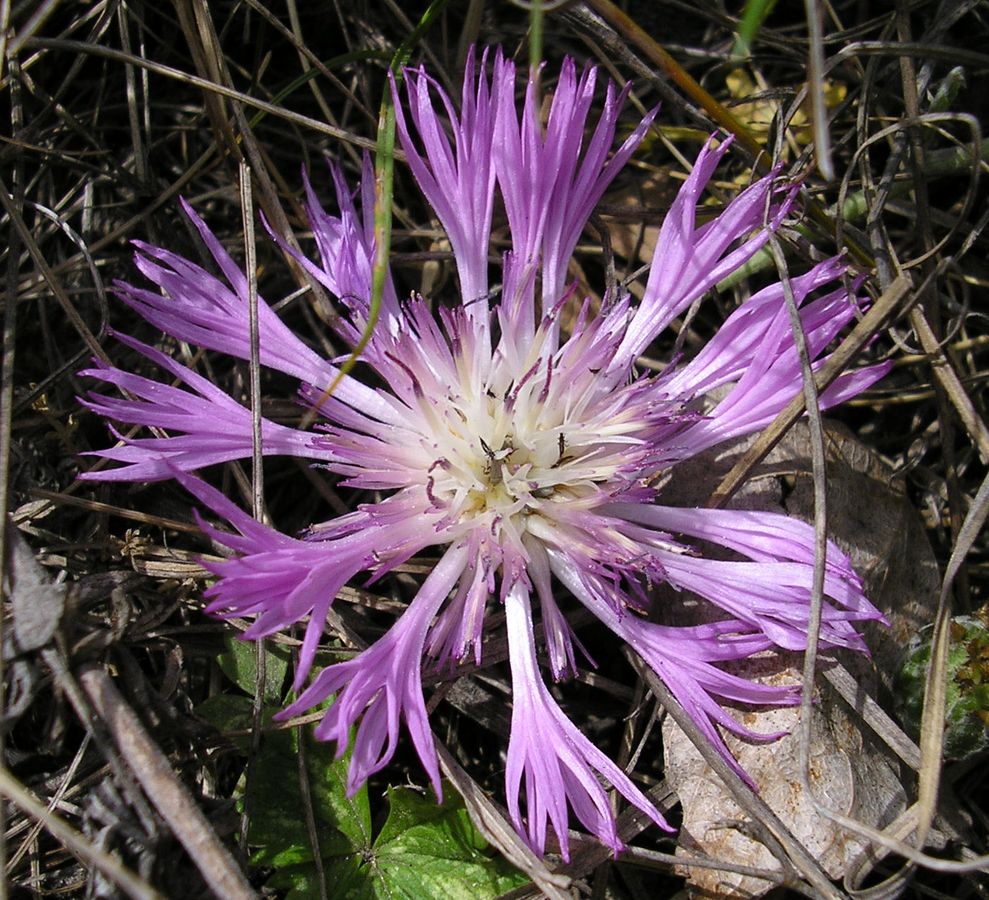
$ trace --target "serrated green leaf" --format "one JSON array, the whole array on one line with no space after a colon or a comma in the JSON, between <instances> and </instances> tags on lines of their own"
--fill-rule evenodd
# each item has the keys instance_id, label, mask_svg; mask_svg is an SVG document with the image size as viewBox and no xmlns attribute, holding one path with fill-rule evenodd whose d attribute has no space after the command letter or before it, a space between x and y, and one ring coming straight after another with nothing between
<instances>
[{"instance_id":1,"label":"serrated green leaf","mask_svg":"<svg viewBox=\"0 0 989 900\"><path fill-rule=\"evenodd\" d=\"M309 728L267 731L263 736L251 779L252 812L247 841L253 849L252 861L258 865L287 868L304 864L312 866L313 855L306 827L298 764L300 740L304 742L308 780L321 856L325 858L362 856L371 849L371 821L367 790L362 788L351 797L346 796L346 782L349 754L335 760L335 744L315 740ZM198 705L197 713L223 732L248 730L252 722L252 700L246 697L219 695ZM261 727L270 728L275 709L265 708ZM237 747L247 753L248 737L233 738Z\"/></svg>"},{"instance_id":2,"label":"serrated green leaf","mask_svg":"<svg viewBox=\"0 0 989 900\"><path fill-rule=\"evenodd\" d=\"M229 636L225 641L226 649L217 658L217 662L224 674L235 684L248 694L254 696L257 684L257 675L256 644L245 642ZM265 672L263 698L267 703L277 704L282 700L283 688L290 663L290 655L288 651L275 645L265 647Z\"/></svg>"},{"instance_id":3,"label":"serrated green leaf","mask_svg":"<svg viewBox=\"0 0 989 900\"><path fill-rule=\"evenodd\" d=\"M308 783L322 858L365 853L370 848L371 822L366 788L362 788L352 797L346 797L346 780L349 756L335 760L335 745L314 740L309 729L293 729L266 735L252 780L252 803L255 813L251 819L249 844L260 848L255 855L255 861L262 865L287 866L313 860L305 823L302 789L299 782L298 767L300 740L304 742Z\"/></svg>"},{"instance_id":4,"label":"serrated green leaf","mask_svg":"<svg viewBox=\"0 0 989 900\"><path fill-rule=\"evenodd\" d=\"M445 798L442 804L438 804L432 790L425 794L406 788L389 788L386 794L389 804L389 815L374 843L375 849L379 851L389 846L402 846L415 840L420 829L426 828L435 839L439 839L459 818L458 811L466 812L458 795L448 790L444 792ZM467 818L468 827L472 835L469 841L460 841L458 837L450 836L451 846L456 853L462 842L465 846L464 854L473 849L482 849L486 844Z\"/></svg>"},{"instance_id":5,"label":"serrated green leaf","mask_svg":"<svg viewBox=\"0 0 989 900\"><path fill-rule=\"evenodd\" d=\"M434 798L407 788L391 788L387 793L390 809L385 825L371 846L355 847L346 854L326 852L333 849L322 843L325 883L335 900L415 900L438 898L453 900L488 900L528 882L528 878L492 852L471 821L458 795L450 789L443 804L437 804ZM320 897L317 869L307 848L293 842L276 852L274 842L255 855L253 862L279 869L268 881L266 887L287 891L289 900L315 900ZM288 838L291 832L278 821L263 826L269 839ZM318 814L324 807L314 801Z\"/></svg>"},{"instance_id":6,"label":"serrated green leaf","mask_svg":"<svg viewBox=\"0 0 989 900\"><path fill-rule=\"evenodd\" d=\"M443 897L452 900L495 897L527 882L527 878L499 857L492 855L485 840L472 823L459 795L448 789L443 804L437 804L432 796L425 796L406 788L393 788L388 791L390 810L388 818L374 845L372 877L375 897L410 898Z\"/></svg>"}]
</instances>

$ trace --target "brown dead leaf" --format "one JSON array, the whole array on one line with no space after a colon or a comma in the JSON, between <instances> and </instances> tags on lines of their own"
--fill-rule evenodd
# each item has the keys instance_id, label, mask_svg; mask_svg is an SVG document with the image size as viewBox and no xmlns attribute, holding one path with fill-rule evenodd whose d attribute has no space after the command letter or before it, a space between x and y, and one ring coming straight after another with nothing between
<instances>
[{"instance_id":1,"label":"brown dead leaf","mask_svg":"<svg viewBox=\"0 0 989 900\"><path fill-rule=\"evenodd\" d=\"M857 678L862 689L872 696L903 653L906 638L931 616L938 589L938 569L917 515L885 465L865 447L834 426L827 430L829 536L847 552L866 583L868 595L893 623L891 630L876 626L867 633L873 661L849 653L839 659ZM809 779L818 800L835 811L881 829L905 808L906 799L896 758L819 675L814 709ZM833 878L841 878L864 846L862 841L817 813L802 787L799 769L798 709L733 709L733 715L755 732L791 731L790 736L764 745L726 736L729 748L760 788L761 796ZM681 730L668 718L663 727L666 775L680 797L684 813L679 852L699 852L729 863L780 871L782 865L751 834L742 811ZM812 516L813 492L807 425L800 422L756 470L731 504L737 508L779 509L808 520ZM663 499L686 505L701 505L712 488L751 442L749 438L682 465L663 489ZM690 894L708 897L759 897L773 886L764 880L713 869L684 868ZM800 683L801 655L777 653L725 666L743 676L770 683ZM706 607L702 604L682 612L679 622L697 621Z\"/></svg>"},{"instance_id":2,"label":"brown dead leaf","mask_svg":"<svg viewBox=\"0 0 989 900\"><path fill-rule=\"evenodd\" d=\"M869 738L852 713L825 682L819 681L813 717L809 781L817 799L834 811L874 826L885 827L905 808L906 797L894 764ZM802 786L799 767L799 708L735 709L731 712L745 725L757 732L790 731L785 738L762 745L727 736L728 746L739 762L760 787L760 795L832 878L840 878L865 845L860 839L818 814ZM699 852L721 861L779 871L782 865L751 833L744 813L689 740L670 718L663 723L666 775L680 797L684 815L678 852ZM712 869L684 869L692 893L704 896L731 897L758 897L774 886L752 876ZM731 666L733 671L767 684L800 683L800 656L786 654Z\"/></svg>"},{"instance_id":3,"label":"brown dead leaf","mask_svg":"<svg viewBox=\"0 0 989 900\"><path fill-rule=\"evenodd\" d=\"M4 574L3 594L10 599L15 642L20 653L40 649L52 639L60 624L65 610L66 585L52 583L47 574L37 561L33 552L19 532L8 517L8 548Z\"/></svg>"}]
</instances>

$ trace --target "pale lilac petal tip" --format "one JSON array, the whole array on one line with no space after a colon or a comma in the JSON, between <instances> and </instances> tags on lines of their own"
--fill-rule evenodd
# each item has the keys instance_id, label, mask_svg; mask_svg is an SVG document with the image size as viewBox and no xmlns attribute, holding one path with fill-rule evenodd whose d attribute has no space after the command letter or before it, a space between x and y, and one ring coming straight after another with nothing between
<instances>
[{"instance_id":1,"label":"pale lilac petal tip","mask_svg":"<svg viewBox=\"0 0 989 900\"><path fill-rule=\"evenodd\" d=\"M597 775L604 776L618 792L665 830L672 830L655 807L605 754L588 740L565 715L549 694L538 673L529 600L521 586L517 585L506 598L505 610L510 649L513 690L512 730L506 770L506 791L510 816L517 829L526 835L529 844L538 853L544 853L549 829L555 832L564 861L569 861L568 819L571 810L583 826L617 854L624 848L618 836L610 800ZM520 802L524 783L526 813L523 818Z\"/></svg>"},{"instance_id":2,"label":"pale lilac petal tip","mask_svg":"<svg viewBox=\"0 0 989 900\"><path fill-rule=\"evenodd\" d=\"M325 701L332 694L338 694L316 729L316 737L337 742L338 758L348 748L351 727L358 724L347 787L353 792L371 775L387 765L397 746L400 717L404 720L438 798L442 797L439 768L422 692L421 665L428 625L449 591L463 572L467 555L464 547L454 547L443 556L403 615L383 638L353 659L326 667L294 703L278 714L277 719L289 718Z\"/></svg>"},{"instance_id":3,"label":"pale lilac petal tip","mask_svg":"<svg viewBox=\"0 0 989 900\"><path fill-rule=\"evenodd\" d=\"M175 470L190 471L219 463L250 457L253 451L253 424L251 411L214 386L209 380L148 345L119 333L118 339L150 360L186 386L189 390L160 382L94 361L94 367L78 373L114 386L127 395L119 398L91 392L79 400L85 407L111 420L177 432L173 436L129 439L114 433L125 445L87 454L126 464L120 468L96 470L80 475L85 480L122 481L150 481L173 477ZM261 448L264 455L287 455L319 460L330 459L332 454L314 444L314 435L261 418Z\"/></svg>"},{"instance_id":4,"label":"pale lilac petal tip","mask_svg":"<svg viewBox=\"0 0 989 900\"><path fill-rule=\"evenodd\" d=\"M465 71L460 114L456 112L450 99L439 83L422 69L404 69L410 115L408 121L393 81L397 133L411 169L425 197L436 213L450 239L457 265L463 298L472 318L477 310L474 301L485 296L488 289L488 253L494 197L495 173L492 157L495 109L485 70L487 53L482 55L476 85L474 58L472 53ZM447 123L452 133L452 140L445 128Z\"/></svg>"}]
</instances>

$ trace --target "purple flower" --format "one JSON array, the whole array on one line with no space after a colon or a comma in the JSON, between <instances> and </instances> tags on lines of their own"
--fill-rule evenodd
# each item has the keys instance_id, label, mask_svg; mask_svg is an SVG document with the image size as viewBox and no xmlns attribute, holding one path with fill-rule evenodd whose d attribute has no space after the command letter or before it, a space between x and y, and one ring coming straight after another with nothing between
<instances>
[{"instance_id":1,"label":"purple flower","mask_svg":"<svg viewBox=\"0 0 989 900\"><path fill-rule=\"evenodd\" d=\"M281 716L295 715L336 695L315 733L344 747L356 725L350 789L387 764L395 749L403 720L438 795L441 779L422 691L422 669L482 658L488 612L504 606L513 693L512 729L506 764L507 805L513 822L535 850L543 852L550 826L566 858L569 814L617 852L621 848L604 780L663 827L662 817L629 778L579 731L556 703L539 669L541 652L554 680L576 672L575 643L565 608L579 602L644 658L736 770L717 726L751 736L719 703L793 704L796 690L750 683L718 666L775 647L799 650L805 645L813 561L813 530L781 514L666 506L657 477L719 442L763 428L801 388L801 374L780 284L762 289L739 307L702 351L655 374L638 374L634 361L672 320L762 248L793 202L772 175L755 181L705 225L695 222L699 198L731 142L708 142L665 218L642 299L611 291L598 312L585 300L568 335L561 327L560 312L574 297L567 265L590 212L651 125L653 113L612 153L623 95L608 84L601 113L593 122L596 72L565 61L544 124L532 82L519 108L514 64L497 54L489 81L486 58L468 69L459 109L423 69L406 71L407 109L396 94L398 133L412 173L451 241L459 278L459 297L400 299L389 278L377 327L365 355L381 386L344 376L331 397L324 393L339 371L295 337L262 300L259 319L261 363L299 379L301 401L317 408L320 423L310 432L263 421L262 450L315 460L351 487L384 492L384 498L290 538L254 520L189 471L252 454L249 411L200 376L150 347L121 337L183 386L170 386L99 364L85 373L126 392L124 399L91 394L85 404L112 419L167 431L95 453L124 465L82 477L109 480L176 478L239 533L202 528L236 555L209 566L218 578L206 594L215 615L255 617L245 637L261 637L307 621L295 684L300 696ZM248 294L245 276L195 213L185 207L226 281L164 249L138 244L137 266L154 288L117 285L122 300L173 338L248 359ZM339 214L325 213L307 182L307 206L319 259L298 261L349 309L339 332L353 343L366 325L371 295L373 176L367 164L355 196L333 168ZM375 580L416 554L437 559L412 602L382 638L349 661L327 666L304 689L330 605L345 584L363 574ZM843 286L844 262L831 258L791 282L815 366L863 303ZM846 556L829 544L821 645L865 650L854 623L878 618ZM675 628L648 622L649 586L663 582L706 598L721 614L712 624ZM884 374L885 366L846 372L822 396L825 406L853 397ZM490 282L492 212L499 194L507 215L512 246L500 259L500 284ZM721 387L722 399L706 414L703 397Z\"/></svg>"}]
</instances>

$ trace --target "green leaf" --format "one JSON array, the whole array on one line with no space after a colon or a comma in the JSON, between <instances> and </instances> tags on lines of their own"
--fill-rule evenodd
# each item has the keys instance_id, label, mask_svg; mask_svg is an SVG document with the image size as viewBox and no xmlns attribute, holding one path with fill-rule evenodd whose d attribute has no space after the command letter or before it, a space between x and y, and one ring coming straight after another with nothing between
<instances>
[{"instance_id":1,"label":"green leaf","mask_svg":"<svg viewBox=\"0 0 989 900\"><path fill-rule=\"evenodd\" d=\"M528 882L528 878L499 857L492 855L485 840L472 823L460 797L447 785L446 800L439 806L431 795L425 796L406 788L393 788L388 791L390 810L388 818L374 845L373 862L370 873L374 897L409 898L443 897L452 900L496 897Z\"/></svg>"},{"instance_id":2,"label":"green leaf","mask_svg":"<svg viewBox=\"0 0 989 900\"><path fill-rule=\"evenodd\" d=\"M952 68L938 85L929 107L929 112L935 113L940 112L947 112L953 108L959 92L966 86L966 78L964 69L960 65Z\"/></svg>"},{"instance_id":3,"label":"green leaf","mask_svg":"<svg viewBox=\"0 0 989 900\"><path fill-rule=\"evenodd\" d=\"M335 744L316 741L308 727L264 732L251 779L251 815L248 840L254 851L252 861L259 865L286 868L304 863L313 868L313 856L305 821L302 789L299 776L299 752L301 739L305 751L307 775L321 857L350 857L368 852L371 845L371 824L367 790L363 788L350 797L345 794L349 753L335 760ZM199 705L195 712L223 732L250 730L252 721L252 700L246 697L219 695ZM266 708L263 713L262 727L270 728L275 708ZM231 739L246 754L250 743L246 736Z\"/></svg>"},{"instance_id":4,"label":"green leaf","mask_svg":"<svg viewBox=\"0 0 989 900\"><path fill-rule=\"evenodd\" d=\"M438 897L447 900L489 900L527 883L529 879L491 851L483 837L473 825L458 795L451 790L442 806L430 795L423 796L409 788L390 788L387 793L391 811L373 846L355 846L348 854L334 853L322 843L325 883L330 896L344 900L421 900ZM279 869L268 881L266 887L287 891L289 900L314 900L320 896L317 868L311 858L295 844L279 853L266 852L256 855L253 861ZM272 836L283 831L281 824L264 828Z\"/></svg>"},{"instance_id":5,"label":"green leaf","mask_svg":"<svg viewBox=\"0 0 989 900\"><path fill-rule=\"evenodd\" d=\"M348 799L345 786L350 752L335 760L335 744L316 741L308 728L265 731L251 777L252 811L248 837L254 864L276 869L265 886L285 892L290 900L320 898L319 877L307 832L298 769L300 740L305 751L308 781L326 886L330 897L352 900L416 900L435 897L469 900L493 898L526 883L529 879L493 853L471 821L459 795L447 784L444 803L437 804L431 792L425 795L408 788L388 788L389 814L378 836L372 839L371 815L366 785ZM197 706L197 713L223 732L248 731L252 720L252 701L248 697L219 695ZM249 739L245 736L232 739L246 754ZM264 710L263 727L270 726L274 709Z\"/></svg>"},{"instance_id":6,"label":"green leaf","mask_svg":"<svg viewBox=\"0 0 989 900\"><path fill-rule=\"evenodd\" d=\"M361 858L357 856L349 856L328 861L323 865L328 896L334 898L348 898L371 897L366 891L366 880L361 869ZM286 900L316 900L321 897L318 872L314 863L310 862L303 865L280 869L267 881L265 887L286 892Z\"/></svg>"},{"instance_id":7,"label":"green leaf","mask_svg":"<svg viewBox=\"0 0 989 900\"><path fill-rule=\"evenodd\" d=\"M960 615L951 619L951 644L948 653L944 742L944 756L954 759L964 759L989 748L989 691L985 688L989 677L989 629L976 617ZM932 630L928 625L916 636L895 680L894 703L901 720L910 733L919 736L932 647Z\"/></svg>"},{"instance_id":8,"label":"green leaf","mask_svg":"<svg viewBox=\"0 0 989 900\"><path fill-rule=\"evenodd\" d=\"M360 855L370 847L371 823L367 791L364 787L350 797L345 794L349 754L335 760L335 744L316 741L308 727L267 733L251 782L252 812L248 843L257 848L253 859L258 864L282 867L312 860L312 851L305 823L303 794L299 778L299 758L300 740L305 751L306 769L321 857Z\"/></svg>"},{"instance_id":9,"label":"green leaf","mask_svg":"<svg viewBox=\"0 0 989 900\"><path fill-rule=\"evenodd\" d=\"M763 23L776 4L777 0L747 0L731 54L733 59L748 57L755 38Z\"/></svg>"},{"instance_id":10,"label":"green leaf","mask_svg":"<svg viewBox=\"0 0 989 900\"><path fill-rule=\"evenodd\" d=\"M257 683L257 648L254 642L248 643L229 636L225 641L226 650L217 657L217 661L224 674L235 684L251 696L255 695ZM290 653L276 644L265 647L265 672L263 698L267 703L276 704L280 702L283 692L283 687L290 662Z\"/></svg>"},{"instance_id":11,"label":"green leaf","mask_svg":"<svg viewBox=\"0 0 989 900\"><path fill-rule=\"evenodd\" d=\"M390 806L388 818L372 846L358 853L324 859L324 872L329 895L342 900L423 900L428 897L449 900L485 900L496 897L528 882L528 878L491 852L485 840L472 824L459 796L450 789L444 804L437 804L431 795L424 796L409 788L390 788L387 793ZM267 887L287 891L290 900L314 900L320 896L315 864L311 863L281 868L267 883Z\"/></svg>"},{"instance_id":12,"label":"green leaf","mask_svg":"<svg viewBox=\"0 0 989 900\"><path fill-rule=\"evenodd\" d=\"M230 732L248 732L252 724L252 710L253 702L251 698L238 695L221 694L210 698L195 707L195 713L226 736L241 751L246 755L249 749L250 739L247 734L232 736Z\"/></svg>"}]
</instances>

